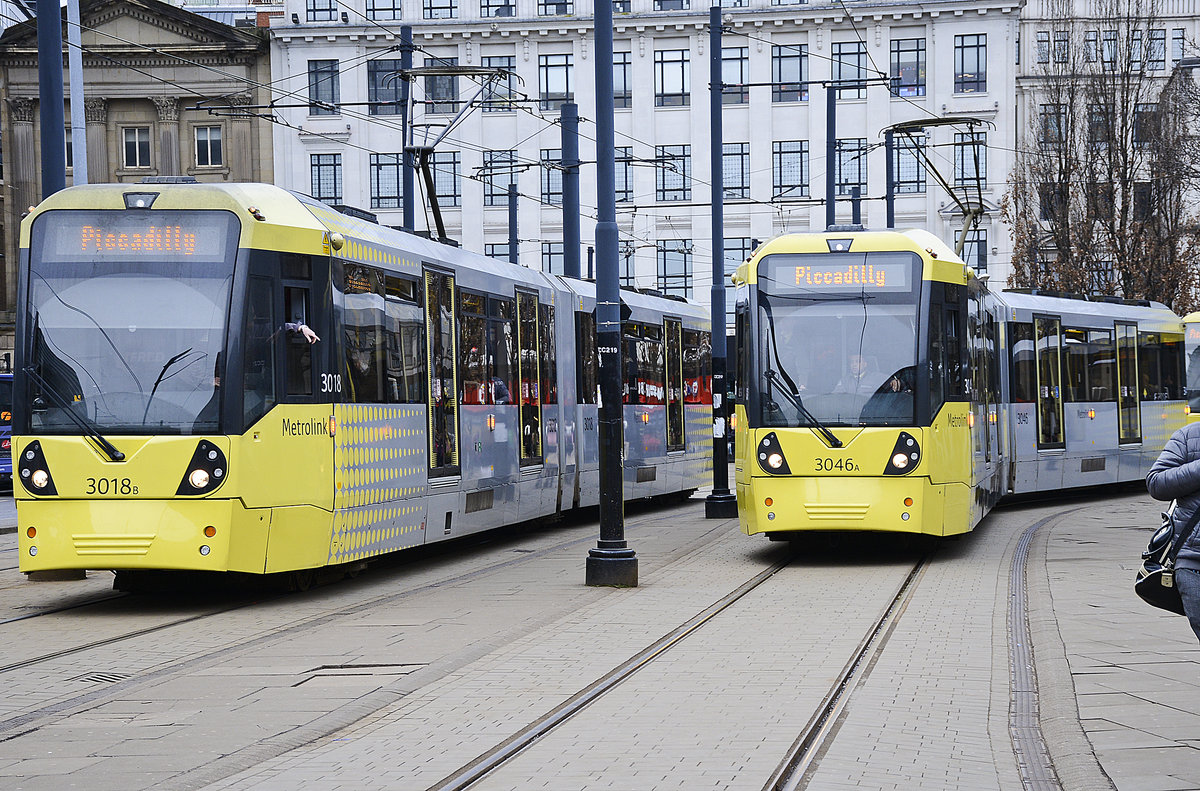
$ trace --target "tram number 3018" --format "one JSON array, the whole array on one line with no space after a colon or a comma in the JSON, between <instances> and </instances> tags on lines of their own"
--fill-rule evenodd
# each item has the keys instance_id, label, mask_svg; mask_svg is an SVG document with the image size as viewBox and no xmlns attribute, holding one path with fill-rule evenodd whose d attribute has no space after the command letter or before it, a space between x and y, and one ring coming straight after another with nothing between
<instances>
[{"instance_id":1,"label":"tram number 3018","mask_svg":"<svg viewBox=\"0 0 1200 791\"><path fill-rule=\"evenodd\" d=\"M815 459L815 469L819 472L837 471L848 472L857 472L861 468L850 458L843 459L821 458L819 457Z\"/></svg>"},{"instance_id":2,"label":"tram number 3018","mask_svg":"<svg viewBox=\"0 0 1200 791\"><path fill-rule=\"evenodd\" d=\"M118 494L129 495L138 493L138 487L128 478L94 478L88 477L86 481L86 493L103 495L112 494Z\"/></svg>"}]
</instances>

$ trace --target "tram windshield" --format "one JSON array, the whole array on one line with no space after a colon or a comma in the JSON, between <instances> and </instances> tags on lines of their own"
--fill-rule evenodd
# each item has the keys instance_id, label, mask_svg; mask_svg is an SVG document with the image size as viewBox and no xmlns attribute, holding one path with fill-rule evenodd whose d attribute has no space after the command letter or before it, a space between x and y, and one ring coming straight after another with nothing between
<instances>
[{"instance_id":1,"label":"tram windshield","mask_svg":"<svg viewBox=\"0 0 1200 791\"><path fill-rule=\"evenodd\" d=\"M1185 323L1186 383L1186 396L1191 414L1200 413L1200 322L1190 322Z\"/></svg>"},{"instance_id":2,"label":"tram windshield","mask_svg":"<svg viewBox=\"0 0 1200 791\"><path fill-rule=\"evenodd\" d=\"M119 434L206 433L218 430L219 354L224 347L238 234L238 220L229 212L133 211L53 211L42 215L33 224L24 330L28 335L24 373L28 374L26 431L75 435L82 429Z\"/></svg>"},{"instance_id":3,"label":"tram windshield","mask_svg":"<svg viewBox=\"0 0 1200 791\"><path fill-rule=\"evenodd\" d=\"M914 395L917 358L917 310L920 259L914 254L901 252L770 255L759 265L758 311L759 402L762 426L868 426L911 425L914 421Z\"/></svg>"}]
</instances>

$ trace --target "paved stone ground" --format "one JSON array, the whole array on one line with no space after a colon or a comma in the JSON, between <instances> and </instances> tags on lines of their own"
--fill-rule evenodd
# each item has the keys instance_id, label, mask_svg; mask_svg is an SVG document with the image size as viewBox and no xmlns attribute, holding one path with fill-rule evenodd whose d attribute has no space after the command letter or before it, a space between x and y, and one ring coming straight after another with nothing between
<instances>
[{"instance_id":1,"label":"paved stone ground","mask_svg":"<svg viewBox=\"0 0 1200 791\"><path fill-rule=\"evenodd\" d=\"M0 744L0 784L7 788L426 789L787 554L788 548L738 534L735 522L702 521L702 502L630 520L642 561L642 586L631 591L584 590L578 546L443 587L433 582L441 572L405 572L392 583L432 580L422 592L391 605L366 606L322 628L248 652L238 650L78 712L31 735ZM1024 529L1049 517L1030 545L1027 587L1044 731L1064 790L1174 791L1200 788L1200 648L1184 619L1152 610L1131 593L1135 562L1157 520L1158 505L1131 488L1110 495L999 508L971 536L942 545L837 722L833 739L807 770L808 789L1004 790L1021 788L1009 731L1008 588L1013 552ZM915 553L804 554L782 572L479 784L480 789L760 789L866 628L890 601ZM319 596L263 605L228 621L226 640L296 621L364 593L358 586L336 587ZM319 663L390 661L383 677L311 672ZM170 666L166 652L141 658L139 667ZM321 729L335 709L346 715L344 728ZM222 643L210 633L187 638L210 649ZM82 618L79 628L107 626ZM687 537L672 555L674 536Z\"/></svg>"}]
</instances>

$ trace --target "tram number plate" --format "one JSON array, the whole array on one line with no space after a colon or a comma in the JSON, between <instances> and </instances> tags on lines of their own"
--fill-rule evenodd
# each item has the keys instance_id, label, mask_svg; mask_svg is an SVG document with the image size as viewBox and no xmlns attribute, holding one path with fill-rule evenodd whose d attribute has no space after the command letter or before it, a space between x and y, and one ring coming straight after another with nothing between
<instances>
[{"instance_id":1,"label":"tram number plate","mask_svg":"<svg viewBox=\"0 0 1200 791\"><path fill-rule=\"evenodd\" d=\"M817 457L815 460L815 467L817 471L822 472L840 471L845 472L856 472L860 470L859 466L853 462L852 458L838 459Z\"/></svg>"},{"instance_id":2,"label":"tram number plate","mask_svg":"<svg viewBox=\"0 0 1200 791\"><path fill-rule=\"evenodd\" d=\"M138 493L138 487L128 478L94 478L90 477L85 479L85 493L103 495L132 495Z\"/></svg>"}]
</instances>

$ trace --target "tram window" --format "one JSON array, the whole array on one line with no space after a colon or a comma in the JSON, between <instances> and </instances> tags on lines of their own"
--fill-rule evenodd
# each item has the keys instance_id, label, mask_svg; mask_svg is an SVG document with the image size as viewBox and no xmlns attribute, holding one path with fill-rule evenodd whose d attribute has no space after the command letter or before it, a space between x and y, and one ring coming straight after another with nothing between
<instances>
[{"instance_id":1,"label":"tram window","mask_svg":"<svg viewBox=\"0 0 1200 791\"><path fill-rule=\"evenodd\" d=\"M749 355L747 351L750 341L749 309L747 304L741 303L736 306L735 321L735 335L737 374L735 378L735 394L738 401L743 404L747 403L750 366Z\"/></svg>"},{"instance_id":2,"label":"tram window","mask_svg":"<svg viewBox=\"0 0 1200 791\"><path fill-rule=\"evenodd\" d=\"M429 431L429 468L442 475L456 472L458 465L458 407L456 397L456 369L454 355L455 284L453 275L425 270L425 291L427 332L430 362L428 399Z\"/></svg>"},{"instance_id":3,"label":"tram window","mask_svg":"<svg viewBox=\"0 0 1200 791\"><path fill-rule=\"evenodd\" d=\"M491 403L487 359L486 296L460 291L459 334L458 342L460 366L460 402L465 405L478 405Z\"/></svg>"},{"instance_id":4,"label":"tram window","mask_svg":"<svg viewBox=\"0 0 1200 791\"><path fill-rule=\"evenodd\" d=\"M1038 317L1035 321L1038 386L1038 448L1061 447L1064 440L1062 417L1063 413L1061 398L1061 330L1058 318Z\"/></svg>"},{"instance_id":5,"label":"tram window","mask_svg":"<svg viewBox=\"0 0 1200 791\"><path fill-rule=\"evenodd\" d=\"M313 395L312 378L312 345L300 332L285 332L286 354L287 396L309 396ZM285 314L287 322L307 325L311 322L308 305L309 292L307 288L297 287L286 287L284 291L285 303Z\"/></svg>"},{"instance_id":6,"label":"tram window","mask_svg":"<svg viewBox=\"0 0 1200 791\"><path fill-rule=\"evenodd\" d=\"M385 280L385 394L389 403L425 403L426 357L423 316L416 281L387 276Z\"/></svg>"},{"instance_id":7,"label":"tram window","mask_svg":"<svg viewBox=\"0 0 1200 791\"><path fill-rule=\"evenodd\" d=\"M1180 400L1184 398L1184 340L1182 334L1174 333L1162 333L1161 364L1164 375L1164 387L1167 400Z\"/></svg>"},{"instance_id":8,"label":"tram window","mask_svg":"<svg viewBox=\"0 0 1200 791\"><path fill-rule=\"evenodd\" d=\"M1065 359L1064 401L1069 402L1083 402L1091 400L1088 379L1090 356L1087 329L1065 327L1063 331Z\"/></svg>"},{"instance_id":9,"label":"tram window","mask_svg":"<svg viewBox=\"0 0 1200 791\"><path fill-rule=\"evenodd\" d=\"M514 322L515 308L513 300L509 299L489 298L488 303L489 316L488 323L489 334L488 341L489 371L491 383L489 397L492 404L503 405L514 404L516 360L515 351L516 347Z\"/></svg>"},{"instance_id":10,"label":"tram window","mask_svg":"<svg viewBox=\"0 0 1200 791\"><path fill-rule=\"evenodd\" d=\"M645 397L643 403L661 405L666 403L665 392L665 358L663 342L663 326L652 324L643 324L643 339L640 345L643 354L641 367L642 377L646 384L644 389Z\"/></svg>"},{"instance_id":11,"label":"tram window","mask_svg":"<svg viewBox=\"0 0 1200 791\"><path fill-rule=\"evenodd\" d=\"M310 256L288 253L281 253L280 257L281 267L281 277L285 279L310 281L312 277L312 265Z\"/></svg>"},{"instance_id":12,"label":"tram window","mask_svg":"<svg viewBox=\"0 0 1200 791\"><path fill-rule=\"evenodd\" d=\"M520 456L522 464L539 463L542 458L540 404L538 366L538 300L536 294L517 292L517 300L519 397L522 441Z\"/></svg>"},{"instance_id":13,"label":"tram window","mask_svg":"<svg viewBox=\"0 0 1200 791\"><path fill-rule=\"evenodd\" d=\"M344 278L345 307L343 317L347 378L347 401L355 403L379 403L384 401L383 374L383 347L382 339L385 316L384 292L382 274L373 268L346 264Z\"/></svg>"},{"instance_id":14,"label":"tram window","mask_svg":"<svg viewBox=\"0 0 1200 791\"><path fill-rule=\"evenodd\" d=\"M701 332L693 329L684 329L682 335L683 352L682 367L682 375L684 386L683 402L689 404L696 404L703 403L702 399L701 344L700 340Z\"/></svg>"},{"instance_id":15,"label":"tram window","mask_svg":"<svg viewBox=\"0 0 1200 791\"><path fill-rule=\"evenodd\" d=\"M1116 378L1116 350L1112 330L1089 330L1088 335L1089 356L1088 365L1088 400L1108 402L1117 401Z\"/></svg>"},{"instance_id":16,"label":"tram window","mask_svg":"<svg viewBox=\"0 0 1200 791\"><path fill-rule=\"evenodd\" d=\"M682 324L677 320L665 319L665 331L664 359L665 365L665 393L667 405L667 442L668 450L682 450L685 446L683 394L682 343Z\"/></svg>"},{"instance_id":17,"label":"tram window","mask_svg":"<svg viewBox=\"0 0 1200 791\"><path fill-rule=\"evenodd\" d=\"M639 346L641 342L641 332L640 325L634 322L622 322L622 361L625 370L623 386L623 404L634 404L642 402L639 387L644 391L645 385L641 378L639 362Z\"/></svg>"},{"instance_id":18,"label":"tram window","mask_svg":"<svg viewBox=\"0 0 1200 791\"><path fill-rule=\"evenodd\" d=\"M1180 385L1181 379L1182 336L1178 334L1150 333L1138 333L1138 363L1140 396L1142 400L1177 400L1183 397Z\"/></svg>"},{"instance_id":19,"label":"tram window","mask_svg":"<svg viewBox=\"0 0 1200 791\"><path fill-rule=\"evenodd\" d=\"M699 335L700 384L700 403L711 405L713 396L712 351L711 333L701 331ZM725 331L722 326L721 331Z\"/></svg>"},{"instance_id":20,"label":"tram window","mask_svg":"<svg viewBox=\"0 0 1200 791\"><path fill-rule=\"evenodd\" d=\"M554 325L554 306L546 304L539 304L539 310L541 369L541 392L543 404L554 404L558 403L557 392L557 364L556 335Z\"/></svg>"},{"instance_id":21,"label":"tram window","mask_svg":"<svg viewBox=\"0 0 1200 791\"><path fill-rule=\"evenodd\" d=\"M943 321L944 343L943 351L945 362L945 395L948 400L963 400L967 394L967 369L966 348L967 342L965 308L965 287L952 284L945 284L945 300Z\"/></svg>"},{"instance_id":22,"label":"tram window","mask_svg":"<svg viewBox=\"0 0 1200 791\"><path fill-rule=\"evenodd\" d=\"M598 404L598 363L595 330L595 314L579 312L576 316L577 354L577 383L579 402L585 404Z\"/></svg>"},{"instance_id":23,"label":"tram window","mask_svg":"<svg viewBox=\"0 0 1200 791\"><path fill-rule=\"evenodd\" d=\"M1031 403L1035 401L1036 385L1035 350L1032 322L1012 322L1009 326L1011 357L1011 370L1010 375L1012 390L1012 401L1018 403Z\"/></svg>"},{"instance_id":24,"label":"tram window","mask_svg":"<svg viewBox=\"0 0 1200 791\"><path fill-rule=\"evenodd\" d=\"M273 340L277 325L275 316L273 283L271 279L252 276L248 282L244 332L245 344L243 379L243 425L248 428L277 403L275 387L275 345Z\"/></svg>"}]
</instances>

